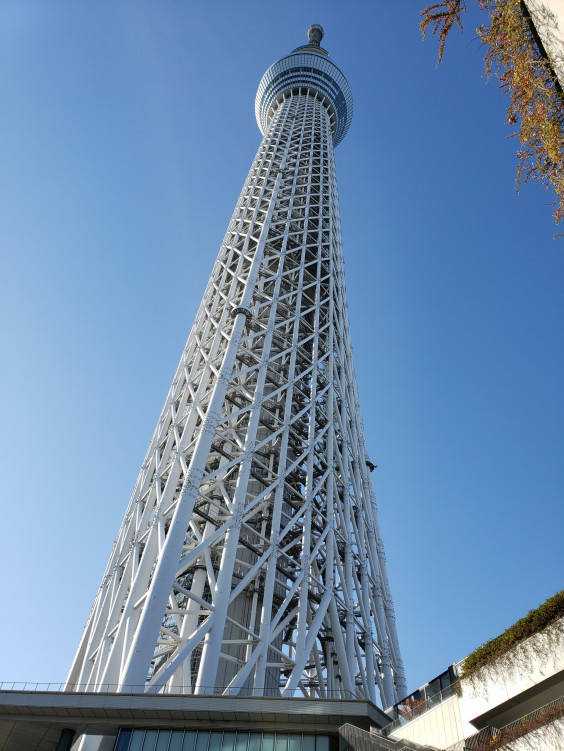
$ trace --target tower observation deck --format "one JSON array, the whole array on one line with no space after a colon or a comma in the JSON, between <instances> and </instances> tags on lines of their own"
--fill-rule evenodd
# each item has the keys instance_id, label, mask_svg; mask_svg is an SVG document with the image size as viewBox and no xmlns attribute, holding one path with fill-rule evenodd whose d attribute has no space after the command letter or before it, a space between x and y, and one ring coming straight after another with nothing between
<instances>
[{"instance_id":1,"label":"tower observation deck","mask_svg":"<svg viewBox=\"0 0 564 751\"><path fill-rule=\"evenodd\" d=\"M238 200L128 506L67 681L66 691L136 692L239 696L364 698L389 707L406 693L384 556L363 433L350 345L333 149L345 137L352 119L352 95L345 77L321 46L323 28L314 24L308 32L309 42L272 65L261 79L256 99L256 115L263 138Z\"/></svg>"}]
</instances>

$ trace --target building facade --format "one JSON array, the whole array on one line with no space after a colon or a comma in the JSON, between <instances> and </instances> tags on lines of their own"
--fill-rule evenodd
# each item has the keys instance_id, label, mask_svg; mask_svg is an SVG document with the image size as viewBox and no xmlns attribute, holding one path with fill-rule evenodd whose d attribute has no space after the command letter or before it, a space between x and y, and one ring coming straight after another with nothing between
<instances>
[{"instance_id":1,"label":"building facade","mask_svg":"<svg viewBox=\"0 0 564 751\"><path fill-rule=\"evenodd\" d=\"M564 86L564 3L560 0L527 0L522 4L526 10L526 16L532 27L534 39L541 55L547 58L555 76L555 82L561 94Z\"/></svg>"},{"instance_id":2,"label":"building facade","mask_svg":"<svg viewBox=\"0 0 564 751\"><path fill-rule=\"evenodd\" d=\"M383 731L382 743L393 739L399 751L403 744L416 744L420 747L445 751L492 751L497 748L512 751L564 751L564 617L559 615L541 629L532 628L530 636L516 642L509 650L503 646L515 638L511 629L495 641L499 646L488 647L490 656L477 670L468 671L463 662L453 666L386 712L393 720ZM560 593L540 607L550 607L555 614L562 613L564 605L564 593ZM372 751L381 751L376 742ZM521 632L525 628L520 620ZM501 654L494 656L498 648ZM357 735L364 731L354 730Z\"/></svg>"}]
</instances>

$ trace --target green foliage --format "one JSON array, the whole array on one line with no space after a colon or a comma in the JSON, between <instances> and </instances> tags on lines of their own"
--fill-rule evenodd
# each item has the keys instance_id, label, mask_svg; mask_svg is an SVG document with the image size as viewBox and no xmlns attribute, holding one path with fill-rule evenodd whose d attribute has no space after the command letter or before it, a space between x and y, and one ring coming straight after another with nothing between
<instances>
[{"instance_id":1,"label":"green foliage","mask_svg":"<svg viewBox=\"0 0 564 751\"><path fill-rule=\"evenodd\" d=\"M536 609L531 611L502 634L479 647L467 657L462 666L462 678L465 678L495 660L518 644L532 635L541 631L558 618L564 616L564 590L554 595Z\"/></svg>"}]
</instances>

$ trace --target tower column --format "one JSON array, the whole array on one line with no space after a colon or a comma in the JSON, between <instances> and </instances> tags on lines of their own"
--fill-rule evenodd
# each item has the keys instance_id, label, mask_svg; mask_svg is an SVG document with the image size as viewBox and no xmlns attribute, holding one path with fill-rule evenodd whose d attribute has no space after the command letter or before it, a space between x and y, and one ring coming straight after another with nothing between
<instances>
[{"instance_id":1,"label":"tower column","mask_svg":"<svg viewBox=\"0 0 564 751\"><path fill-rule=\"evenodd\" d=\"M333 148L345 137L352 118L352 97L346 78L320 45L324 31L316 24L309 30L309 43L273 64L260 81L255 108L263 138L237 203L136 484L67 682L67 690L100 690L378 699L387 707L403 692L403 673L374 498L369 475L351 354Z\"/></svg>"}]
</instances>

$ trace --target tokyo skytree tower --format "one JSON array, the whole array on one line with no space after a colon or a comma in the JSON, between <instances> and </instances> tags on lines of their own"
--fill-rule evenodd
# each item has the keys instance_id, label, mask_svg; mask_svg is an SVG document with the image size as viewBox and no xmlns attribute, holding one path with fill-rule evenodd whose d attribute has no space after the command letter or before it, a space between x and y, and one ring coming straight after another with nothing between
<instances>
[{"instance_id":1,"label":"tokyo skytree tower","mask_svg":"<svg viewBox=\"0 0 564 751\"><path fill-rule=\"evenodd\" d=\"M352 97L347 80L320 44L324 29L314 24L308 31L309 42L272 65L261 79L256 99L256 116L263 138L239 198L143 464L72 667L65 690L234 695L366 698L388 707L407 694L370 475L351 354L333 150L346 134L352 118Z\"/></svg>"}]
</instances>

